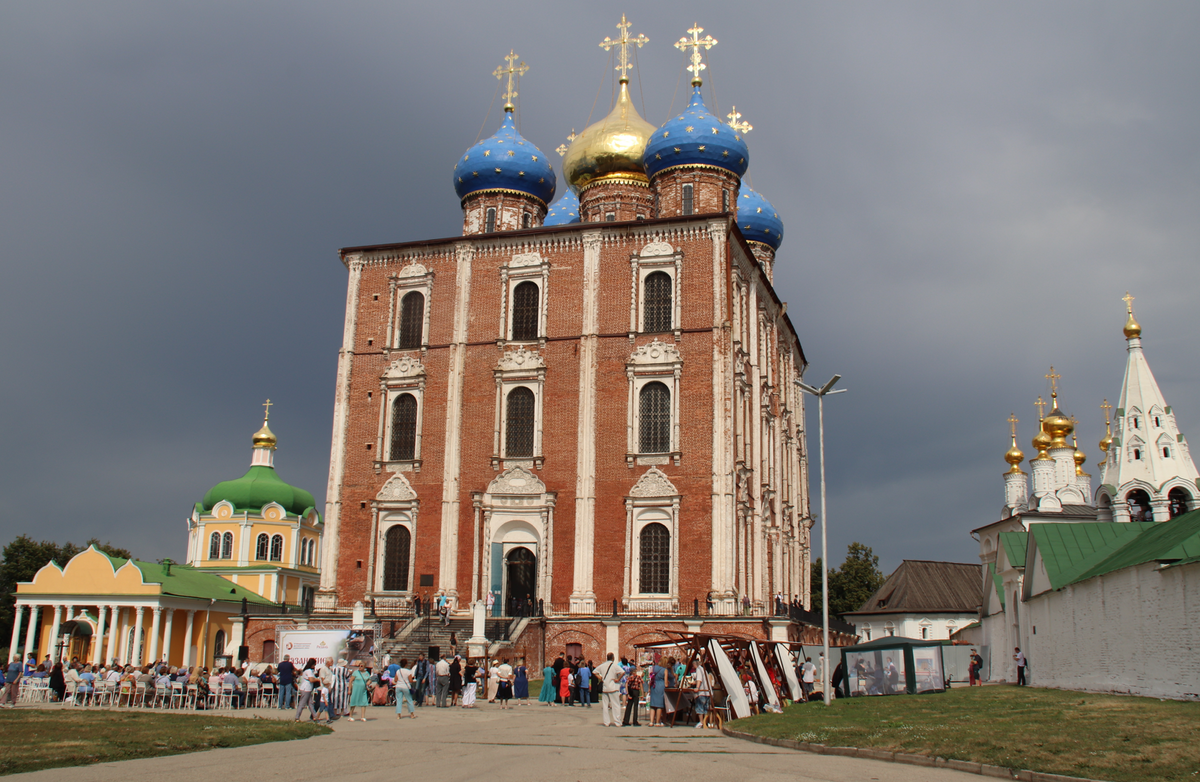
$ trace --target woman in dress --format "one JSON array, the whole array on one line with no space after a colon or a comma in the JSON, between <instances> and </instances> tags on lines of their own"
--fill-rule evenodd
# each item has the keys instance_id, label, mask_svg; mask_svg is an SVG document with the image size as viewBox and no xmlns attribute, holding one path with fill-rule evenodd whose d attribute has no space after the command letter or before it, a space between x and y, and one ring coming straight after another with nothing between
<instances>
[{"instance_id":1,"label":"woman in dress","mask_svg":"<svg viewBox=\"0 0 1200 782\"><path fill-rule=\"evenodd\" d=\"M354 712L356 707L359 711L359 721L366 722L366 709L369 703L368 684L371 676L363 669L363 665L360 661L355 666L350 676L350 693L349 702L350 712L349 721L355 721Z\"/></svg>"},{"instance_id":2,"label":"woman in dress","mask_svg":"<svg viewBox=\"0 0 1200 782\"><path fill-rule=\"evenodd\" d=\"M463 671L464 684L462 696L462 708L475 708L476 693L477 685L476 681L479 668L469 657Z\"/></svg>"},{"instance_id":3,"label":"woman in dress","mask_svg":"<svg viewBox=\"0 0 1200 782\"><path fill-rule=\"evenodd\" d=\"M513 696L514 700L521 701L528 705L529 695L529 691L527 671L523 657L514 671L514 679Z\"/></svg>"},{"instance_id":4,"label":"woman in dress","mask_svg":"<svg viewBox=\"0 0 1200 782\"><path fill-rule=\"evenodd\" d=\"M654 727L663 727L662 717L665 706L665 691L667 684L668 669L656 664L651 667L649 695L650 721L649 726Z\"/></svg>"},{"instance_id":5,"label":"woman in dress","mask_svg":"<svg viewBox=\"0 0 1200 782\"><path fill-rule=\"evenodd\" d=\"M571 691L571 669L570 665L565 665L562 669L560 676L559 691L562 703L566 706L571 705L570 701Z\"/></svg>"},{"instance_id":6,"label":"woman in dress","mask_svg":"<svg viewBox=\"0 0 1200 782\"><path fill-rule=\"evenodd\" d=\"M326 710L330 721L350 714L349 700L351 685L351 679L354 673L355 669L348 666L344 660L339 659L336 665L330 671L331 678L329 686L328 705Z\"/></svg>"},{"instance_id":7,"label":"woman in dress","mask_svg":"<svg viewBox=\"0 0 1200 782\"><path fill-rule=\"evenodd\" d=\"M449 683L450 703L451 707L458 705L463 685L461 657L456 654L450 666L450 679Z\"/></svg>"},{"instance_id":8,"label":"woman in dress","mask_svg":"<svg viewBox=\"0 0 1200 782\"><path fill-rule=\"evenodd\" d=\"M498 667L499 677L499 683L497 693L497 697L501 705L501 709L511 709L509 702L513 694L513 683L514 675L512 666L507 663L507 660L502 660Z\"/></svg>"},{"instance_id":9,"label":"woman in dress","mask_svg":"<svg viewBox=\"0 0 1200 782\"><path fill-rule=\"evenodd\" d=\"M548 706L554 705L556 693L554 669L552 665L546 665L543 670L542 688L539 694L538 701Z\"/></svg>"},{"instance_id":10,"label":"woman in dress","mask_svg":"<svg viewBox=\"0 0 1200 782\"><path fill-rule=\"evenodd\" d=\"M495 703L499 684L499 665L500 661L498 659L492 661L487 671L488 675L487 697L489 703Z\"/></svg>"}]
</instances>

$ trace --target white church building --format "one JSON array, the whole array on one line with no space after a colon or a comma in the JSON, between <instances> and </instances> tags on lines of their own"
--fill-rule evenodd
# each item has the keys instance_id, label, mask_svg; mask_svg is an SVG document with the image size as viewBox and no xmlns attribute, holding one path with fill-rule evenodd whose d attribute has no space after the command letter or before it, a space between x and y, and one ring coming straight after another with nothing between
<instances>
[{"instance_id":1,"label":"white church building","mask_svg":"<svg viewBox=\"0 0 1200 782\"><path fill-rule=\"evenodd\" d=\"M1033 685L1173 698L1200 699L1200 625L1195 620L1195 606L1200 605L1200 512L1194 512L1200 479L1172 410L1164 398L1143 353L1140 327L1127 295L1127 363L1115 418L1106 422L1099 488L1092 494L1091 477L1082 471L1086 458L1074 442L1074 423L1058 406L1057 374L1050 370L1052 413L1041 418L1032 444L1037 453L1029 462L1032 479L1021 467L1025 457L1016 443L1016 419L1011 417L1012 443L1005 457L1011 468L1005 473L1005 501L1000 520L971 532L979 541L983 573L982 642L991 665L984 678L1015 682L1014 648L1021 647L1028 661L1027 677ZM1107 419L1111 406L1102 404Z\"/></svg>"}]
</instances>

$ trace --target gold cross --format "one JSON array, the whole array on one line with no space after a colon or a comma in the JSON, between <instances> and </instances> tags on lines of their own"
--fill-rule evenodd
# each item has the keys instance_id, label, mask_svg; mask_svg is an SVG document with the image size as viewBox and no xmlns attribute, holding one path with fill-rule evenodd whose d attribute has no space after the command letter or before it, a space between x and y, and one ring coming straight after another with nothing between
<instances>
[{"instance_id":1,"label":"gold cross","mask_svg":"<svg viewBox=\"0 0 1200 782\"><path fill-rule=\"evenodd\" d=\"M624 83L628 83L627 72L632 66L629 61L628 52L629 47L632 43L639 49L650 40L643 34L639 34L635 39L628 36L628 29L631 25L622 13L622 22L615 26L620 30L620 37L615 40L607 37L598 45L607 51L611 50L615 46L620 46L620 52L618 58L618 64L614 69L621 72L620 81Z\"/></svg>"},{"instance_id":2,"label":"gold cross","mask_svg":"<svg viewBox=\"0 0 1200 782\"><path fill-rule=\"evenodd\" d=\"M1045 403L1039 394L1034 406L1037 407L1039 412L1039 421L1044 420L1044 408L1046 405L1046 401Z\"/></svg>"},{"instance_id":3,"label":"gold cross","mask_svg":"<svg viewBox=\"0 0 1200 782\"><path fill-rule=\"evenodd\" d=\"M1109 411L1111 411L1112 407L1107 401L1106 397L1100 407L1104 413L1105 417L1106 427L1110 426L1111 422Z\"/></svg>"},{"instance_id":4,"label":"gold cross","mask_svg":"<svg viewBox=\"0 0 1200 782\"><path fill-rule=\"evenodd\" d=\"M1050 367L1050 372L1044 376L1046 379L1050 380L1051 386L1051 393L1052 399L1057 399L1057 381L1062 378L1060 374L1055 373L1053 366Z\"/></svg>"},{"instance_id":5,"label":"gold cross","mask_svg":"<svg viewBox=\"0 0 1200 782\"><path fill-rule=\"evenodd\" d=\"M709 49L719 42L710 36L700 39L698 35L705 30L695 23L687 32L693 37L689 38L683 37L673 45L682 51L692 48L692 52L690 56L691 64L686 69L693 74L691 85L698 86L702 83L701 72L707 67L702 61L701 48Z\"/></svg>"},{"instance_id":6,"label":"gold cross","mask_svg":"<svg viewBox=\"0 0 1200 782\"><path fill-rule=\"evenodd\" d=\"M568 144L560 144L555 150L561 157L565 155L568 150ZM571 134L567 138L568 143L572 142L577 137L573 128Z\"/></svg>"},{"instance_id":7,"label":"gold cross","mask_svg":"<svg viewBox=\"0 0 1200 782\"><path fill-rule=\"evenodd\" d=\"M1010 417L1007 419L1010 424L1010 429L1011 437L1015 439L1016 433L1016 428L1018 421L1020 420L1016 418L1015 413L1010 413Z\"/></svg>"},{"instance_id":8,"label":"gold cross","mask_svg":"<svg viewBox=\"0 0 1200 782\"><path fill-rule=\"evenodd\" d=\"M1127 290L1125 296L1121 299L1126 302L1127 308L1127 313L1131 315L1133 314L1132 305L1132 301L1135 299Z\"/></svg>"},{"instance_id":9,"label":"gold cross","mask_svg":"<svg viewBox=\"0 0 1200 782\"><path fill-rule=\"evenodd\" d=\"M728 125L733 129L743 134L753 130L753 126L747 122L739 122L743 114L737 112L735 105L727 116L729 120Z\"/></svg>"},{"instance_id":10,"label":"gold cross","mask_svg":"<svg viewBox=\"0 0 1200 782\"><path fill-rule=\"evenodd\" d=\"M269 407L273 404L268 398L263 406L265 411L264 414L264 422L269 419Z\"/></svg>"},{"instance_id":11,"label":"gold cross","mask_svg":"<svg viewBox=\"0 0 1200 782\"><path fill-rule=\"evenodd\" d=\"M519 57L514 50L510 49L510 54L503 58L508 62L508 67L500 66L492 73L499 81L506 73L508 77L506 93L502 97L507 101L503 109L507 112L512 112L515 107L511 100L519 95L514 88L514 76L518 78L529 70L528 66L522 61L519 65L515 64Z\"/></svg>"}]
</instances>

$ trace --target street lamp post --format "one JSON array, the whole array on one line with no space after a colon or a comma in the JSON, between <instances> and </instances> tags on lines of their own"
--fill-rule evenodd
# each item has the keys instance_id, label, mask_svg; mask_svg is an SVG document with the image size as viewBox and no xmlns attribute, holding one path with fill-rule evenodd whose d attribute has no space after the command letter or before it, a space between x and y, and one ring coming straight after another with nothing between
<instances>
[{"instance_id":1,"label":"street lamp post","mask_svg":"<svg viewBox=\"0 0 1200 782\"><path fill-rule=\"evenodd\" d=\"M829 618L827 533L828 519L826 493L823 412L823 400L825 396L844 392L847 389L830 390L842 376L836 374L823 386L819 388L807 384L798 379L794 382L804 391L818 398L819 444L821 511L822 592L823 602L823 647L822 686L825 705L830 705L832 701L830 683Z\"/></svg>"}]
</instances>

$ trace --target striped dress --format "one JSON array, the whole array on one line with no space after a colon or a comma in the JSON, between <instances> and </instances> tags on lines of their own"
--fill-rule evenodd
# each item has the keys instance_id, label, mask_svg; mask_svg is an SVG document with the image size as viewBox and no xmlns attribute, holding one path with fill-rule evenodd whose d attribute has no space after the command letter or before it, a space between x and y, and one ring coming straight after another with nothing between
<instances>
[{"instance_id":1,"label":"striped dress","mask_svg":"<svg viewBox=\"0 0 1200 782\"><path fill-rule=\"evenodd\" d=\"M348 713L349 700L352 671L344 662L340 662L331 670L332 678L332 683L330 687L330 703L335 714L344 715Z\"/></svg>"}]
</instances>

